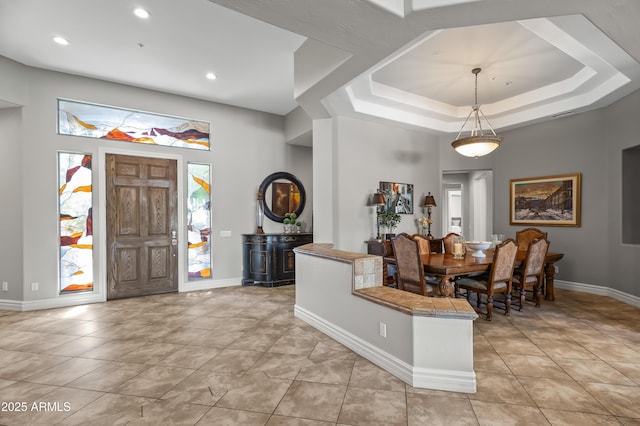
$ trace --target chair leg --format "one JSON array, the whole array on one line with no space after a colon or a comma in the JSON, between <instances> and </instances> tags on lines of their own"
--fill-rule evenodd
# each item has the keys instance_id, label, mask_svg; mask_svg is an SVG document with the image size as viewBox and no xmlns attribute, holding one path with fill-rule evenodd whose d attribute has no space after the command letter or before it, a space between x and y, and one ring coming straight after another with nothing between
<instances>
[{"instance_id":1,"label":"chair leg","mask_svg":"<svg viewBox=\"0 0 640 426\"><path fill-rule=\"evenodd\" d=\"M477 308L479 309L481 306L481 293L478 292L476 293L477 297Z\"/></svg>"},{"instance_id":2,"label":"chair leg","mask_svg":"<svg viewBox=\"0 0 640 426\"><path fill-rule=\"evenodd\" d=\"M523 286L520 291L520 304L519 311L522 311L524 308L526 295L526 291L524 287L525 286Z\"/></svg>"},{"instance_id":3,"label":"chair leg","mask_svg":"<svg viewBox=\"0 0 640 426\"><path fill-rule=\"evenodd\" d=\"M492 320L493 302L493 296L488 296L487 299L487 321L491 321ZM480 296L480 294L477 295Z\"/></svg>"},{"instance_id":4,"label":"chair leg","mask_svg":"<svg viewBox=\"0 0 640 426\"><path fill-rule=\"evenodd\" d=\"M543 295L542 294L542 290L540 286L535 286L537 287L534 287L535 296L536 304L535 306L539 308L540 308Z\"/></svg>"},{"instance_id":5,"label":"chair leg","mask_svg":"<svg viewBox=\"0 0 640 426\"><path fill-rule=\"evenodd\" d=\"M506 298L505 303L505 307L506 307L505 311L505 315L509 315L510 314L511 298L511 294L508 292L506 292L505 295Z\"/></svg>"}]
</instances>

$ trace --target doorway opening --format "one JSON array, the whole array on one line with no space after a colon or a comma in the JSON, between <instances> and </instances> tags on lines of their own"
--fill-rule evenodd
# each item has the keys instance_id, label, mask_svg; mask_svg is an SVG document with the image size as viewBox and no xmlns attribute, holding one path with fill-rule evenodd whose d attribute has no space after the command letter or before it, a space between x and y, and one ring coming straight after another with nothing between
<instances>
[{"instance_id":1,"label":"doorway opening","mask_svg":"<svg viewBox=\"0 0 640 426\"><path fill-rule=\"evenodd\" d=\"M466 240L488 241L493 231L493 170L461 170L459 171L443 171L442 177L443 211L442 236L453 232L463 235Z\"/></svg>"}]
</instances>

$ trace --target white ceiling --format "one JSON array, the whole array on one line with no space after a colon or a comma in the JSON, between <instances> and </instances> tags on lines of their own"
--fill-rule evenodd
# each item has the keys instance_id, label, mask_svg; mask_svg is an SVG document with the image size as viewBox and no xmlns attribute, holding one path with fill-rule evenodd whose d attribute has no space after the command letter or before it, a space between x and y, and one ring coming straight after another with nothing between
<instances>
[{"instance_id":1,"label":"white ceiling","mask_svg":"<svg viewBox=\"0 0 640 426\"><path fill-rule=\"evenodd\" d=\"M0 55L31 66L137 86L284 115L297 106L293 96L293 53L306 38L204 0L66 0L62 1L40 0L0 0ZM133 15L134 7L144 6L152 15L144 21ZM53 43L52 38L59 35L69 40L70 45L62 46ZM206 72L214 72L218 78L212 81L205 78Z\"/></svg>"},{"instance_id":2,"label":"white ceiling","mask_svg":"<svg viewBox=\"0 0 640 426\"><path fill-rule=\"evenodd\" d=\"M373 0L356 2L341 0L141 0L112 0L105 2L74 0L55 2L48 0L0 0L0 55L31 66L81 75L284 115L300 103L314 119L324 112L400 122L411 127L439 132L456 133L474 101L472 67L483 67L478 80L478 99L494 128L509 128L561 115L602 107L640 88L640 37L637 28L640 12L637 0L606 2L599 0L558 0L538 2L523 0ZM320 77L294 99L293 55L307 38L343 53L348 58ZM143 22L131 14L135 6L143 6L151 12L151 18ZM54 44L50 39L59 34L70 40L68 47ZM212 70L219 78L211 82L203 76Z\"/></svg>"},{"instance_id":3,"label":"white ceiling","mask_svg":"<svg viewBox=\"0 0 640 426\"><path fill-rule=\"evenodd\" d=\"M344 96L331 96L331 110L344 115L357 113L397 121L399 116L403 122L421 128L448 133L459 132L475 101L475 81L471 69L478 67L483 69L478 75L478 101L484 114L495 129L508 128L603 106L639 88L640 65L581 14L548 18L541 18L432 31L378 64L346 86Z\"/></svg>"}]
</instances>

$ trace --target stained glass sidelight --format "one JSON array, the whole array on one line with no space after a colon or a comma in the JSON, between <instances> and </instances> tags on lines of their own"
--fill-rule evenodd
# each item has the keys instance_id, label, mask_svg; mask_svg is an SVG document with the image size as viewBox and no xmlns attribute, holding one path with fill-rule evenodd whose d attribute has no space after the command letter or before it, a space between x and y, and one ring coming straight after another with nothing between
<instances>
[{"instance_id":1,"label":"stained glass sidelight","mask_svg":"<svg viewBox=\"0 0 640 426\"><path fill-rule=\"evenodd\" d=\"M211 219L210 166L206 164L188 163L187 169L188 173L188 225L188 280L194 280L211 277L211 245L210 241Z\"/></svg>"},{"instance_id":2,"label":"stained glass sidelight","mask_svg":"<svg viewBox=\"0 0 640 426\"><path fill-rule=\"evenodd\" d=\"M92 182L91 155L74 153L58 152L59 217L60 253L60 291L66 292L93 290L93 239L92 216Z\"/></svg>"},{"instance_id":3,"label":"stained glass sidelight","mask_svg":"<svg viewBox=\"0 0 640 426\"><path fill-rule=\"evenodd\" d=\"M172 116L150 113L115 107L58 99L58 133L65 135L82 136L87 137L166 146L203 150L210 150L210 124L206 122Z\"/></svg>"}]
</instances>

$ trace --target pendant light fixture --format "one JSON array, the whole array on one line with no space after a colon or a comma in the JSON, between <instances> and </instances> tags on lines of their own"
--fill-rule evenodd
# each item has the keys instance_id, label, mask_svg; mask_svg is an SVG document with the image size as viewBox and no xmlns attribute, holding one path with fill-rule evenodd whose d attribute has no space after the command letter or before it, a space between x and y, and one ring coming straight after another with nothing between
<instances>
[{"instance_id":1,"label":"pendant light fixture","mask_svg":"<svg viewBox=\"0 0 640 426\"><path fill-rule=\"evenodd\" d=\"M475 68L471 71L475 76L475 103L472 107L471 111L464 122L461 129L452 145L457 152L464 156L477 158L488 154L498 148L503 139L502 137L497 135L491 126L489 122L482 112L478 103L477 88L478 75L481 71L481 68ZM473 114L473 125L470 135L465 137L461 137L463 131L467 123ZM485 134L481 123L481 117L486 122L487 126L491 133Z\"/></svg>"}]
</instances>

